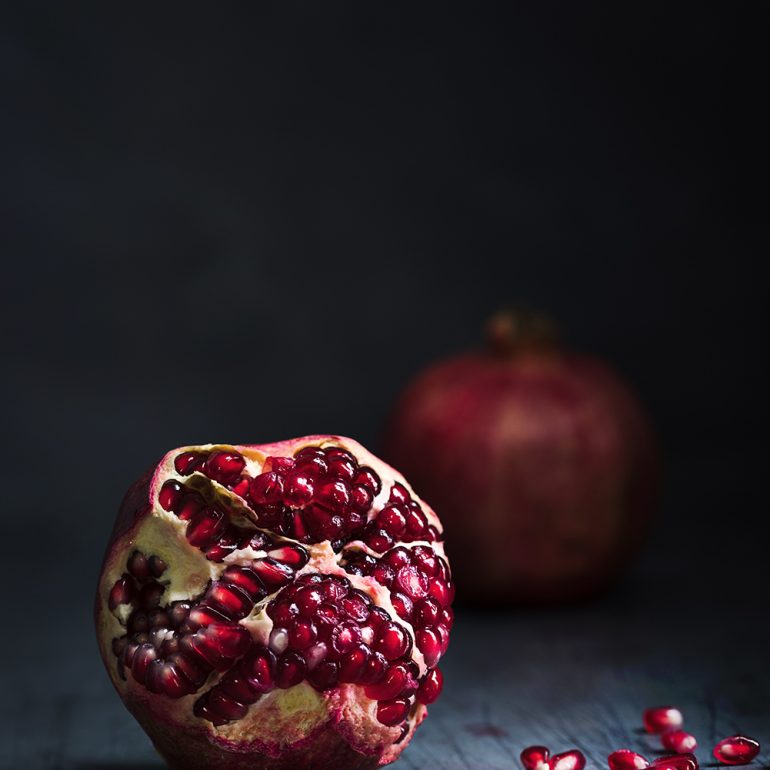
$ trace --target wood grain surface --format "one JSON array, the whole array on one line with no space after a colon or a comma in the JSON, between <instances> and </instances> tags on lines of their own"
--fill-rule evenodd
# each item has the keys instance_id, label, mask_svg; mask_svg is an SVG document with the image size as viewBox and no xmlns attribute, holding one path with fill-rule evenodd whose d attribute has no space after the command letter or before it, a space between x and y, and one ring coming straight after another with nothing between
<instances>
[{"instance_id":1,"label":"wood grain surface","mask_svg":"<svg viewBox=\"0 0 770 770\"><path fill-rule=\"evenodd\" d=\"M713 766L710 749L721 738L741 730L763 742L763 752L752 767L767 767L770 759L770 686L766 618L757 617L757 603L742 603L740 594L725 596L723 613L719 597L655 599L655 590L639 595L629 586L594 605L543 610L512 610L490 613L460 610L450 650L445 660L446 689L394 769L505 770L519 767L518 754L527 744L542 743L557 751L579 746L587 755L590 768L605 768L608 752L626 746L652 757L661 752L657 741L640 731L641 710L646 706L673 703L684 710L687 728L699 738L698 757L703 767ZM64 770L161 770L162 766L147 738L121 705L100 665L87 613L80 624L61 622L66 631L54 645L40 629L14 642L14 658L4 655L0 724L0 768L60 768ZM54 619L67 608L53 609Z\"/></svg>"}]
</instances>

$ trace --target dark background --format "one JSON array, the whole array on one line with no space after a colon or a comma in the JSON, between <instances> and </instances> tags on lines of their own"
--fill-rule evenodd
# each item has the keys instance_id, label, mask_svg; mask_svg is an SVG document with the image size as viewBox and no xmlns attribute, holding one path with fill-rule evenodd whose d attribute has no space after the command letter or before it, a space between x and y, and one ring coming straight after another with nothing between
<instances>
[{"instance_id":1,"label":"dark background","mask_svg":"<svg viewBox=\"0 0 770 770\"><path fill-rule=\"evenodd\" d=\"M95 6L89 10L31 3L2 14L0 28L0 222L3 434L1 522L12 575L6 613L27 617L32 638L46 633L36 612L57 597L53 618L62 639L88 638L73 654L94 661L87 615L101 555L119 501L127 485L168 448L198 442L254 443L316 432L349 434L376 448L390 403L420 366L479 343L485 317L510 300L527 301L559 318L572 345L604 356L634 384L660 432L666 481L660 517L644 556L609 601L611 606L687 606L676 621L734 616L767 626L767 561L759 528L767 510L763 306L767 293L758 273L758 208L747 197L759 140L752 104L765 99L747 33L759 23L748 6L553 4L403 11L384 5L279 4L250 7ZM52 666L64 691L69 669ZM46 665L57 656L43 645Z\"/></svg>"}]
</instances>

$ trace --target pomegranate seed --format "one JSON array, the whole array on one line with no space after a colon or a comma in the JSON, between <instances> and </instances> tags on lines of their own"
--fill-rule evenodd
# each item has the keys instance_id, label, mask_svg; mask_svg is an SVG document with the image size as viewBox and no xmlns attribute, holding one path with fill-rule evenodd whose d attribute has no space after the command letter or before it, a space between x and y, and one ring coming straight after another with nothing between
<instances>
[{"instance_id":1,"label":"pomegranate seed","mask_svg":"<svg viewBox=\"0 0 770 770\"><path fill-rule=\"evenodd\" d=\"M413 538L418 538L424 534L428 525L427 519L422 511L418 509L416 510L411 508L407 511L405 526L406 532Z\"/></svg>"},{"instance_id":2,"label":"pomegranate seed","mask_svg":"<svg viewBox=\"0 0 770 770\"><path fill-rule=\"evenodd\" d=\"M424 657L426 665L430 668L436 665L442 654L442 641L435 629L430 627L419 629L416 633L416 642Z\"/></svg>"},{"instance_id":3,"label":"pomegranate seed","mask_svg":"<svg viewBox=\"0 0 770 770\"><path fill-rule=\"evenodd\" d=\"M719 762L730 765L736 765L747 764L753 761L760 751L760 746L759 742L750 737L739 735L735 735L722 740L713 748L713 755Z\"/></svg>"},{"instance_id":4,"label":"pomegranate seed","mask_svg":"<svg viewBox=\"0 0 770 770\"><path fill-rule=\"evenodd\" d=\"M314 493L314 482L310 475L298 470L288 474L284 485L283 502L287 505L295 507L302 507L312 500Z\"/></svg>"},{"instance_id":5,"label":"pomegranate seed","mask_svg":"<svg viewBox=\"0 0 770 770\"><path fill-rule=\"evenodd\" d=\"M180 504L184 495L184 487L178 482L174 480L168 480L163 485L159 493L159 503L164 510L169 511L175 511Z\"/></svg>"},{"instance_id":6,"label":"pomegranate seed","mask_svg":"<svg viewBox=\"0 0 770 770\"><path fill-rule=\"evenodd\" d=\"M175 512L180 520L188 521L195 517L203 507L203 502L201 498L196 495L186 495L183 499L179 507Z\"/></svg>"},{"instance_id":7,"label":"pomegranate seed","mask_svg":"<svg viewBox=\"0 0 770 770\"><path fill-rule=\"evenodd\" d=\"M389 504L383 508L377 517L377 525L393 537L397 537L403 534L406 524L406 513L402 506L395 504Z\"/></svg>"},{"instance_id":8,"label":"pomegranate seed","mask_svg":"<svg viewBox=\"0 0 770 770\"><path fill-rule=\"evenodd\" d=\"M278 659L275 678L276 686L280 688L285 689L296 685L303 681L307 672L307 666L303 657L295 652L287 652Z\"/></svg>"},{"instance_id":9,"label":"pomegranate seed","mask_svg":"<svg viewBox=\"0 0 770 770\"><path fill-rule=\"evenodd\" d=\"M550 753L547 747L537 745L533 745L524 749L520 754L520 758L525 770L547 770Z\"/></svg>"},{"instance_id":10,"label":"pomegranate seed","mask_svg":"<svg viewBox=\"0 0 770 770\"><path fill-rule=\"evenodd\" d=\"M273 673L276 666L276 658L274 654L266 648L259 646L257 650L242 661L239 668L251 687L262 693L272 690L274 686L274 678Z\"/></svg>"},{"instance_id":11,"label":"pomegranate seed","mask_svg":"<svg viewBox=\"0 0 770 770\"><path fill-rule=\"evenodd\" d=\"M114 610L119 604L127 604L131 602L135 595L135 586L133 581L130 576L125 574L117 580L110 591L108 599L108 605L109 609Z\"/></svg>"},{"instance_id":12,"label":"pomegranate seed","mask_svg":"<svg viewBox=\"0 0 770 770\"><path fill-rule=\"evenodd\" d=\"M233 619L239 619L249 614L253 608L254 603L249 595L236 585L228 584L221 582L217 582L212 585L207 592L206 597L206 601L211 602L215 607Z\"/></svg>"},{"instance_id":13,"label":"pomegranate seed","mask_svg":"<svg viewBox=\"0 0 770 770\"><path fill-rule=\"evenodd\" d=\"M347 482L352 482L356 474L356 469L355 462L345 458L336 457L327 460L327 465L329 474Z\"/></svg>"},{"instance_id":14,"label":"pomegranate seed","mask_svg":"<svg viewBox=\"0 0 770 770\"><path fill-rule=\"evenodd\" d=\"M417 546L412 549L411 556L412 563L424 574L429 578L436 577L439 571L439 562L433 549L427 546Z\"/></svg>"},{"instance_id":15,"label":"pomegranate seed","mask_svg":"<svg viewBox=\"0 0 770 770\"><path fill-rule=\"evenodd\" d=\"M439 619L441 615L441 609L435 599L427 598L415 604L414 613L414 623L416 626L423 627L435 624Z\"/></svg>"},{"instance_id":16,"label":"pomegranate seed","mask_svg":"<svg viewBox=\"0 0 770 770\"><path fill-rule=\"evenodd\" d=\"M157 658L157 652L152 644L148 643L140 645L133 657L131 668L134 679L141 684L145 683L148 669L151 662Z\"/></svg>"},{"instance_id":17,"label":"pomegranate seed","mask_svg":"<svg viewBox=\"0 0 770 770\"><path fill-rule=\"evenodd\" d=\"M284 475L293 469L295 465L295 461L291 458L275 456L271 456L266 459L262 469L263 472L274 471L282 475Z\"/></svg>"},{"instance_id":18,"label":"pomegranate seed","mask_svg":"<svg viewBox=\"0 0 770 770\"><path fill-rule=\"evenodd\" d=\"M379 477L372 469L367 466L360 466L353 480L354 484L363 486L370 490L373 496L377 495L381 489L381 483Z\"/></svg>"},{"instance_id":19,"label":"pomegranate seed","mask_svg":"<svg viewBox=\"0 0 770 770\"><path fill-rule=\"evenodd\" d=\"M294 576L294 570L288 566L269 558L253 561L251 568L259 577L269 590L275 590L289 583Z\"/></svg>"},{"instance_id":20,"label":"pomegranate seed","mask_svg":"<svg viewBox=\"0 0 770 770\"><path fill-rule=\"evenodd\" d=\"M331 647L337 654L341 656L355 648L362 640L362 632L358 625L350 621L343 621L342 623L332 628L329 640Z\"/></svg>"},{"instance_id":21,"label":"pomegranate seed","mask_svg":"<svg viewBox=\"0 0 770 770\"><path fill-rule=\"evenodd\" d=\"M364 691L367 697L373 700L390 700L399 696L404 689L410 676L410 673L405 664L396 664L389 669L384 676L378 683L369 685L365 687Z\"/></svg>"},{"instance_id":22,"label":"pomegranate seed","mask_svg":"<svg viewBox=\"0 0 770 770\"><path fill-rule=\"evenodd\" d=\"M394 583L401 588L399 589L413 600L421 599L427 596L428 590L428 579L414 566L403 566L396 574Z\"/></svg>"},{"instance_id":23,"label":"pomegranate seed","mask_svg":"<svg viewBox=\"0 0 770 770\"><path fill-rule=\"evenodd\" d=\"M210 508L207 508L200 511L189 521L186 532L186 536L189 543L195 547L201 548L205 548L213 544L224 531L226 524L225 516L222 511Z\"/></svg>"},{"instance_id":24,"label":"pomegranate seed","mask_svg":"<svg viewBox=\"0 0 770 770\"><path fill-rule=\"evenodd\" d=\"M279 655L286 651L288 647L289 639L287 630L283 628L274 627L271 631L269 639L269 647L271 651Z\"/></svg>"},{"instance_id":25,"label":"pomegranate seed","mask_svg":"<svg viewBox=\"0 0 770 770\"><path fill-rule=\"evenodd\" d=\"M388 662L382 653L374 651L370 656L358 681L363 684L372 684L381 680L388 669Z\"/></svg>"},{"instance_id":26,"label":"pomegranate seed","mask_svg":"<svg viewBox=\"0 0 770 770\"><path fill-rule=\"evenodd\" d=\"M681 728L683 721L683 717L680 710L670 706L661 706L647 709L643 712L643 721L645 729L649 733L663 733L670 730L675 730Z\"/></svg>"},{"instance_id":27,"label":"pomegranate seed","mask_svg":"<svg viewBox=\"0 0 770 770\"><path fill-rule=\"evenodd\" d=\"M694 736L682 730L674 730L661 734L661 742L664 748L678 754L693 753L697 747L697 742Z\"/></svg>"},{"instance_id":28,"label":"pomegranate seed","mask_svg":"<svg viewBox=\"0 0 770 770\"><path fill-rule=\"evenodd\" d=\"M314 496L317 503L324 507L335 511L343 509L350 503L350 488L348 484L341 480L322 482L317 488Z\"/></svg>"},{"instance_id":29,"label":"pomegranate seed","mask_svg":"<svg viewBox=\"0 0 770 770\"><path fill-rule=\"evenodd\" d=\"M379 529L373 531L369 536L366 541L370 548L379 553L383 553L393 546L393 538L383 529Z\"/></svg>"},{"instance_id":30,"label":"pomegranate seed","mask_svg":"<svg viewBox=\"0 0 770 770\"><path fill-rule=\"evenodd\" d=\"M406 655L411 648L411 639L407 631L401 626L392 622L384 624L379 630L377 638L375 642L374 648L383 654L387 660L391 661Z\"/></svg>"},{"instance_id":31,"label":"pomegranate seed","mask_svg":"<svg viewBox=\"0 0 770 770\"><path fill-rule=\"evenodd\" d=\"M351 503L354 508L359 511L362 512L368 511L372 504L373 500L373 494L369 488L360 484L354 484L351 489Z\"/></svg>"},{"instance_id":32,"label":"pomegranate seed","mask_svg":"<svg viewBox=\"0 0 770 770\"><path fill-rule=\"evenodd\" d=\"M147 608L153 607L158 605L165 590L163 586L155 582L151 582L143 586L140 591L137 600L140 606Z\"/></svg>"},{"instance_id":33,"label":"pomegranate seed","mask_svg":"<svg viewBox=\"0 0 770 770\"><path fill-rule=\"evenodd\" d=\"M326 644L322 642L319 642L303 652L307 664L308 670L311 670L327 657L328 651Z\"/></svg>"},{"instance_id":34,"label":"pomegranate seed","mask_svg":"<svg viewBox=\"0 0 770 770\"><path fill-rule=\"evenodd\" d=\"M245 460L242 455L236 452L224 451L219 451L211 454L206 461L204 469L205 474L210 478L226 486L236 481L245 467Z\"/></svg>"},{"instance_id":35,"label":"pomegranate seed","mask_svg":"<svg viewBox=\"0 0 770 770\"><path fill-rule=\"evenodd\" d=\"M396 612L401 618L407 621L410 621L413 611L413 603L409 597L400 593L393 593L391 596L391 601Z\"/></svg>"},{"instance_id":36,"label":"pomegranate seed","mask_svg":"<svg viewBox=\"0 0 770 770\"><path fill-rule=\"evenodd\" d=\"M388 726L394 726L400 724L407 716L410 706L409 700L405 699L397 699L399 700L383 701L379 702L376 713L378 721Z\"/></svg>"},{"instance_id":37,"label":"pomegranate seed","mask_svg":"<svg viewBox=\"0 0 770 770\"><path fill-rule=\"evenodd\" d=\"M268 505L278 503L282 501L284 489L284 479L275 472L267 472L257 476L252 480L249 491L249 497L252 502L257 505Z\"/></svg>"},{"instance_id":38,"label":"pomegranate seed","mask_svg":"<svg viewBox=\"0 0 770 770\"><path fill-rule=\"evenodd\" d=\"M416 699L421 703L425 705L429 705L437 699L443 688L443 676L439 668L434 668L426 674L420 684L416 694Z\"/></svg>"},{"instance_id":39,"label":"pomegranate seed","mask_svg":"<svg viewBox=\"0 0 770 770\"><path fill-rule=\"evenodd\" d=\"M392 502L406 503L410 501L411 497L407 489L402 484L395 482L391 489L389 500Z\"/></svg>"},{"instance_id":40,"label":"pomegranate seed","mask_svg":"<svg viewBox=\"0 0 770 770\"><path fill-rule=\"evenodd\" d=\"M295 452L295 462L298 464L314 458L324 459L326 456L326 452L318 447L308 446Z\"/></svg>"},{"instance_id":41,"label":"pomegranate seed","mask_svg":"<svg viewBox=\"0 0 770 770\"><path fill-rule=\"evenodd\" d=\"M177 472L181 475L189 475L201 468L206 460L207 454L199 452L185 452L178 455L174 461L174 465Z\"/></svg>"},{"instance_id":42,"label":"pomegranate seed","mask_svg":"<svg viewBox=\"0 0 770 770\"><path fill-rule=\"evenodd\" d=\"M207 705L208 709L217 714L225 720L230 721L241 719L246 715L248 708L231 697L221 688L216 687L208 695L208 701Z\"/></svg>"},{"instance_id":43,"label":"pomegranate seed","mask_svg":"<svg viewBox=\"0 0 770 770\"><path fill-rule=\"evenodd\" d=\"M232 492L240 497L245 498L247 495L251 480L249 476L242 476L232 487Z\"/></svg>"},{"instance_id":44,"label":"pomegranate seed","mask_svg":"<svg viewBox=\"0 0 770 770\"><path fill-rule=\"evenodd\" d=\"M363 622L368 618L371 601L361 592L355 590L341 600L341 608L346 615L353 620L359 622Z\"/></svg>"},{"instance_id":45,"label":"pomegranate seed","mask_svg":"<svg viewBox=\"0 0 770 770\"><path fill-rule=\"evenodd\" d=\"M371 653L370 649L364 644L359 644L353 649L346 653L340 662L339 681L354 683L359 682Z\"/></svg>"},{"instance_id":46,"label":"pomegranate seed","mask_svg":"<svg viewBox=\"0 0 770 770\"><path fill-rule=\"evenodd\" d=\"M676 755L670 755L657 758L652 762L652 766L660 770L698 770L698 762L694 755L690 754L680 754Z\"/></svg>"},{"instance_id":47,"label":"pomegranate seed","mask_svg":"<svg viewBox=\"0 0 770 770\"><path fill-rule=\"evenodd\" d=\"M314 624L308 621L297 621L290 626L288 630L289 638L289 647L297 651L301 651L314 644L317 638L317 632Z\"/></svg>"},{"instance_id":48,"label":"pomegranate seed","mask_svg":"<svg viewBox=\"0 0 770 770\"><path fill-rule=\"evenodd\" d=\"M339 667L337 663L325 660L317 665L313 670L309 672L307 678L312 686L321 691L334 687L337 684L339 675Z\"/></svg>"},{"instance_id":49,"label":"pomegranate seed","mask_svg":"<svg viewBox=\"0 0 770 770\"><path fill-rule=\"evenodd\" d=\"M380 584L388 588L390 588L395 577L395 571L389 564L378 563L374 568L372 575Z\"/></svg>"},{"instance_id":50,"label":"pomegranate seed","mask_svg":"<svg viewBox=\"0 0 770 770\"><path fill-rule=\"evenodd\" d=\"M222 691L235 700L246 705L250 705L258 700L260 693L251 686L248 680L237 671L231 672L222 681L220 685Z\"/></svg>"},{"instance_id":51,"label":"pomegranate seed","mask_svg":"<svg viewBox=\"0 0 770 770\"><path fill-rule=\"evenodd\" d=\"M200 638L215 649L217 653L226 658L236 658L246 653L251 645L251 636L247 629L242 626L235 624L213 623L197 632Z\"/></svg>"},{"instance_id":52,"label":"pomegranate seed","mask_svg":"<svg viewBox=\"0 0 770 770\"><path fill-rule=\"evenodd\" d=\"M581 751L574 749L569 751L561 753L552 757L549 762L549 766L550 770L581 770L585 767L586 761L585 757Z\"/></svg>"},{"instance_id":53,"label":"pomegranate seed","mask_svg":"<svg viewBox=\"0 0 770 770\"><path fill-rule=\"evenodd\" d=\"M286 546L269 551L268 556L276 561L289 566L295 569L300 569L305 566L309 558L307 551L299 546Z\"/></svg>"},{"instance_id":54,"label":"pomegranate seed","mask_svg":"<svg viewBox=\"0 0 770 770\"><path fill-rule=\"evenodd\" d=\"M133 551L127 562L127 569L133 576L139 580L145 580L150 578L151 576L148 560L142 552L138 551Z\"/></svg>"},{"instance_id":55,"label":"pomegranate seed","mask_svg":"<svg viewBox=\"0 0 770 770\"><path fill-rule=\"evenodd\" d=\"M255 572L247 567L235 566L230 566L225 571L222 578L225 583L236 585L243 589L255 602L267 595L262 582Z\"/></svg>"},{"instance_id":56,"label":"pomegranate seed","mask_svg":"<svg viewBox=\"0 0 770 770\"><path fill-rule=\"evenodd\" d=\"M212 623L226 623L230 621L230 618L218 611L210 607L203 605L198 605L189 610L186 619L188 626L193 630L210 625Z\"/></svg>"},{"instance_id":57,"label":"pomegranate seed","mask_svg":"<svg viewBox=\"0 0 770 770\"><path fill-rule=\"evenodd\" d=\"M340 447L330 447L324 450L323 450L328 461L344 461L352 463L357 469L357 461L350 452Z\"/></svg>"},{"instance_id":58,"label":"pomegranate seed","mask_svg":"<svg viewBox=\"0 0 770 770\"><path fill-rule=\"evenodd\" d=\"M620 749L615 751L608 756L608 763L610 770L645 770L650 764L646 758L639 754L628 749Z\"/></svg>"}]
</instances>

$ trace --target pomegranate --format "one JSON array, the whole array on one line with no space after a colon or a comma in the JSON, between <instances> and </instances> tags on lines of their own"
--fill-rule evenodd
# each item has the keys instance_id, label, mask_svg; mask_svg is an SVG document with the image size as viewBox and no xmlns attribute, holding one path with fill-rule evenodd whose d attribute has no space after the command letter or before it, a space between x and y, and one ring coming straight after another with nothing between
<instances>
[{"instance_id":1,"label":"pomegranate","mask_svg":"<svg viewBox=\"0 0 770 770\"><path fill-rule=\"evenodd\" d=\"M448 545L465 599L489 603L504 601L562 601L585 597L609 585L639 546L655 501L657 476L653 434L634 395L606 365L591 357L563 350L557 344L549 322L534 314L507 312L494 317L489 325L490 351L464 354L429 367L410 384L394 408L384 439L384 456L404 471L418 490L437 506L449 528Z\"/></svg>"},{"instance_id":2,"label":"pomegranate","mask_svg":"<svg viewBox=\"0 0 770 770\"><path fill-rule=\"evenodd\" d=\"M123 503L105 556L96 599L96 624L101 657L120 696L171 768L271 769L294 768L374 768L397 759L444 684L438 665L449 644L454 588L438 518L401 475L352 440L334 436L312 436L262 446L205 445L173 450L131 487Z\"/></svg>"},{"instance_id":3,"label":"pomegranate","mask_svg":"<svg viewBox=\"0 0 770 770\"><path fill-rule=\"evenodd\" d=\"M714 747L713 752L714 757L721 763L729 765L739 765L748 764L756 758L760 750L760 745L755 739L740 735L735 735L722 740Z\"/></svg>"},{"instance_id":4,"label":"pomegranate","mask_svg":"<svg viewBox=\"0 0 770 770\"><path fill-rule=\"evenodd\" d=\"M678 730L682 727L684 720L682 713L679 709L672 706L658 706L645 709L643 713L643 722L646 732L653 734L663 734L667 732Z\"/></svg>"}]
</instances>

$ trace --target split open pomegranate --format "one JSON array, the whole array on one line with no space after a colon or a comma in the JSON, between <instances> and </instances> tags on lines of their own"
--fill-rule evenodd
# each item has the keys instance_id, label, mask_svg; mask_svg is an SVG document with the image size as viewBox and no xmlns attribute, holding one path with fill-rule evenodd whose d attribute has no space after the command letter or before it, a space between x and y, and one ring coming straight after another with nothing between
<instances>
[{"instance_id":1,"label":"split open pomegranate","mask_svg":"<svg viewBox=\"0 0 770 770\"><path fill-rule=\"evenodd\" d=\"M118 693L171 767L191 769L369 768L395 761L443 688L438 664L449 644L454 588L438 517L399 474L351 439L333 436L311 436L268 445L183 447L169 453L128 491L116 522L100 577L96 606L97 633L102 657Z\"/></svg>"}]
</instances>

